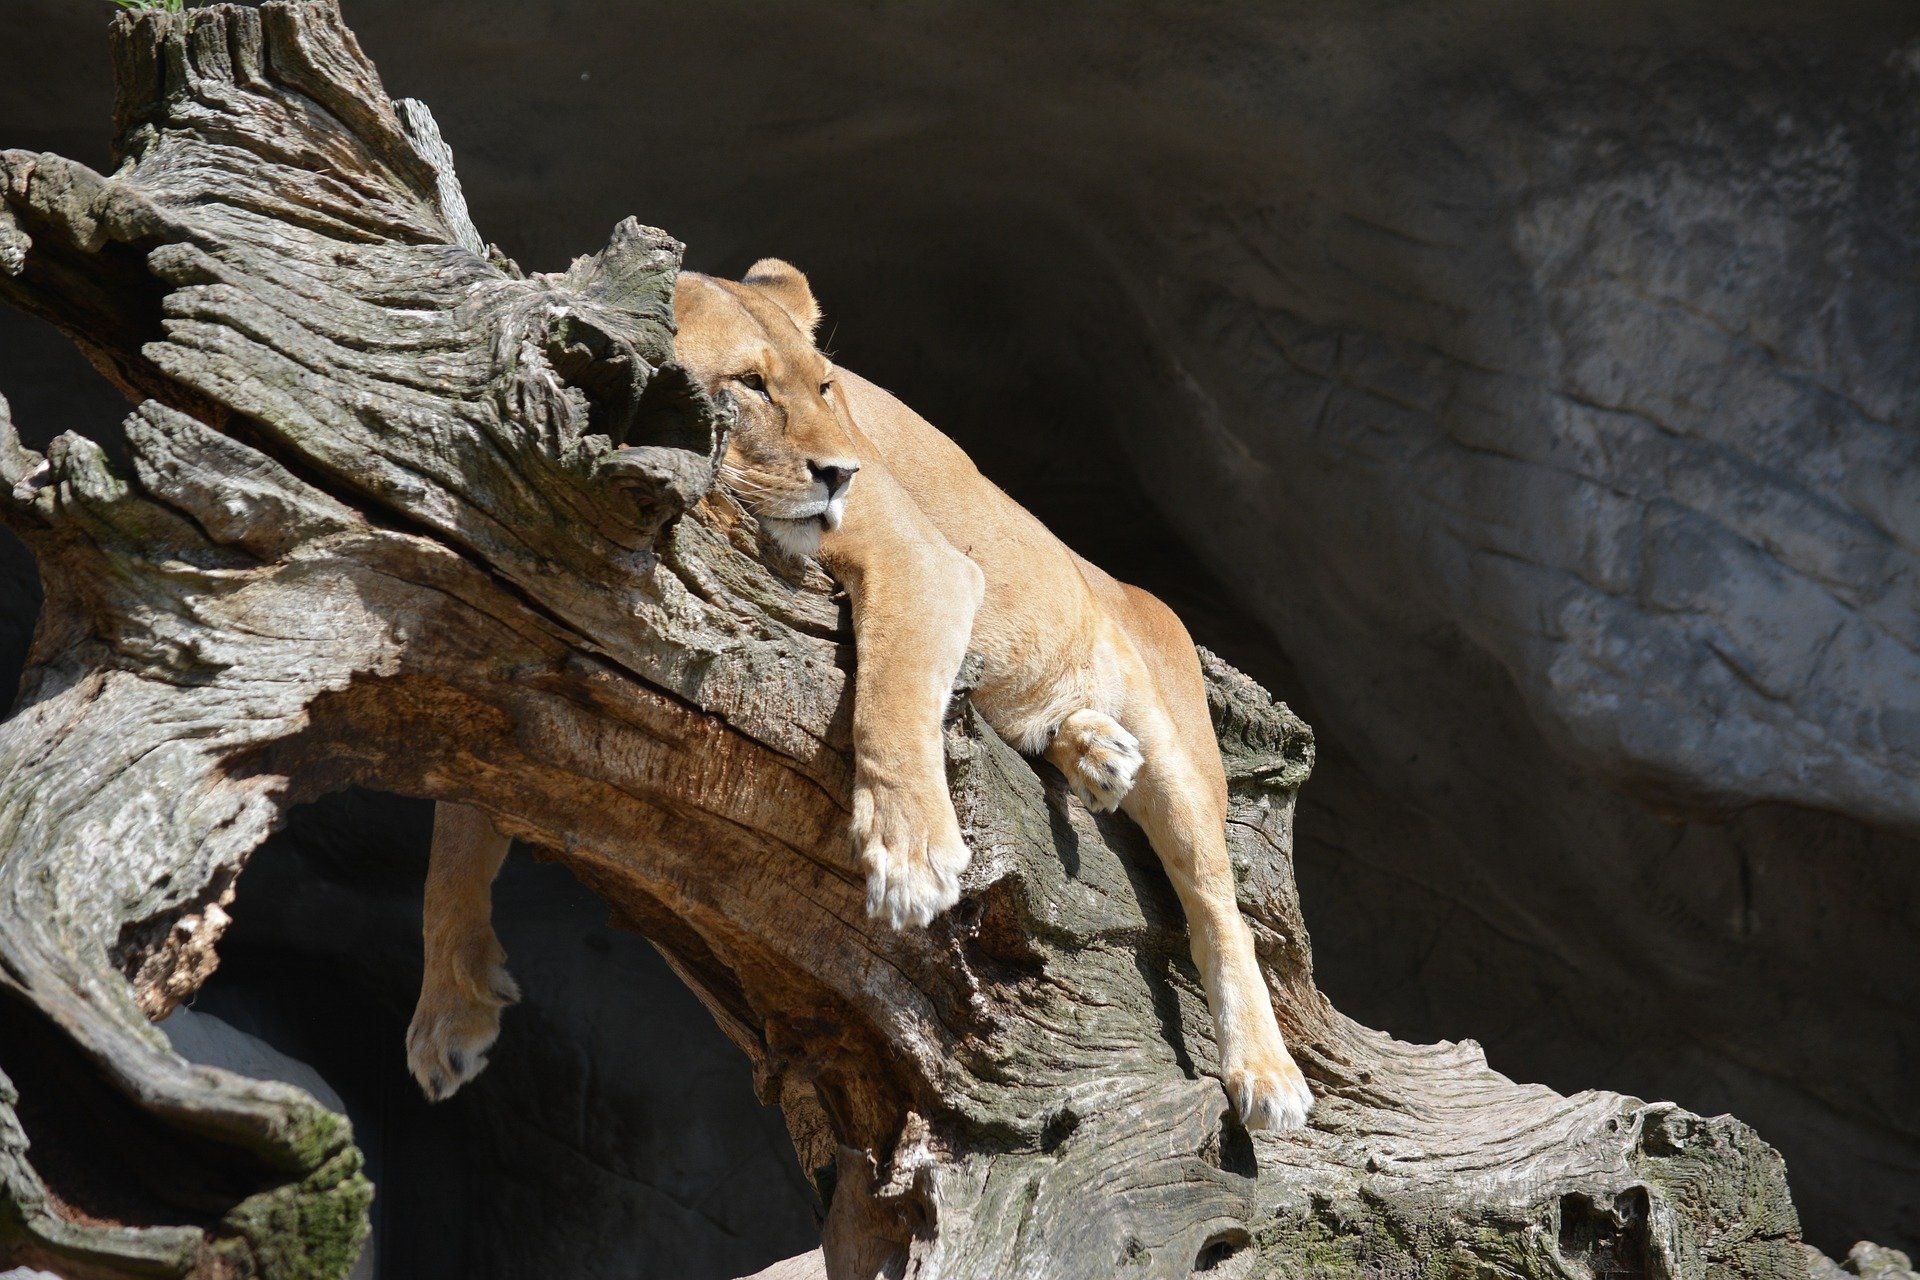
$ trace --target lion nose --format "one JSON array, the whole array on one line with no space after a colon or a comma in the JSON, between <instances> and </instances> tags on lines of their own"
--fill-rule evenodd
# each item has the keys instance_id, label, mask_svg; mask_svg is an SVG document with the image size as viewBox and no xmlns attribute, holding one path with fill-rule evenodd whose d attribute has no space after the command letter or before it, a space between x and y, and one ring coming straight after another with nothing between
<instances>
[{"instance_id":1,"label":"lion nose","mask_svg":"<svg viewBox=\"0 0 1920 1280\"><path fill-rule=\"evenodd\" d=\"M809 468L814 478L824 484L827 490L829 500L833 500L845 492L853 476L859 469L859 464L853 462L825 464L809 462Z\"/></svg>"}]
</instances>

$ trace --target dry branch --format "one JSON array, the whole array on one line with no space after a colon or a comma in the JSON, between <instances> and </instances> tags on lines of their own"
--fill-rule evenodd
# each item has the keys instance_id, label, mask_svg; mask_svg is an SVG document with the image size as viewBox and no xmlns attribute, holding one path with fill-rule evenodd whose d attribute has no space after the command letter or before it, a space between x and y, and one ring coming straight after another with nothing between
<instances>
[{"instance_id":1,"label":"dry branch","mask_svg":"<svg viewBox=\"0 0 1920 1280\"><path fill-rule=\"evenodd\" d=\"M1230 1117L1176 902L1137 830L1079 809L1056 776L1010 752L960 701L946 733L952 785L975 860L961 905L926 931L892 932L869 920L846 846L848 645L829 583L807 566L767 564L745 516L708 490L726 419L671 363L670 299L679 246L631 222L564 275L527 276L475 234L439 133L422 105L391 103L331 0L274 0L114 21L121 169L107 178L56 156L0 153L0 294L61 326L135 402L124 466L72 433L35 455L0 418L0 506L37 555L47 597L19 707L0 740L0 1255L75 1276L341 1276L359 1246L370 1192L346 1123L298 1091L183 1063L148 1024L205 980L245 858L293 805L352 782L483 807L506 830L550 850L657 944L748 1057L831 1203L823 1254L782 1265L794 1275L980 1277L1807 1275L1779 1159L1741 1124L1598 1092L1567 1098L1493 1074L1473 1044L1403 1045L1340 1017L1316 991L1290 863L1292 800L1312 761L1307 727L1224 663L1207 662L1215 713L1234 786L1233 842L1242 891L1288 1037L1321 1100L1306 1134L1253 1138Z\"/></svg>"}]
</instances>

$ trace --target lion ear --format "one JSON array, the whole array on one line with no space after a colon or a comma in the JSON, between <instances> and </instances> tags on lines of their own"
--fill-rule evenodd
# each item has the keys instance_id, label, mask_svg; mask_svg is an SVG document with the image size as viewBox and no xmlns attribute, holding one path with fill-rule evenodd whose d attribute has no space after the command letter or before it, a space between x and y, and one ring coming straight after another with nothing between
<instances>
[{"instance_id":1,"label":"lion ear","mask_svg":"<svg viewBox=\"0 0 1920 1280\"><path fill-rule=\"evenodd\" d=\"M764 258L754 264L743 278L742 283L758 288L785 311L799 330L812 337L821 319L821 311L804 274L791 264L776 258Z\"/></svg>"}]
</instances>

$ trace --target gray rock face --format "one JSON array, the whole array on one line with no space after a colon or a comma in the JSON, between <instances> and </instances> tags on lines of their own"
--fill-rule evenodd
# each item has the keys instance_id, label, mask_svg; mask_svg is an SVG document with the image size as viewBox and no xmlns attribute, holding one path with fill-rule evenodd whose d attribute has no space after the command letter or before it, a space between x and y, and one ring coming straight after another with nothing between
<instances>
[{"instance_id":1,"label":"gray rock face","mask_svg":"<svg viewBox=\"0 0 1920 1280\"><path fill-rule=\"evenodd\" d=\"M916 404L1087 555L1175 601L1202 639L1288 697L1318 729L1322 762L1299 811L1299 868L1323 984L1348 1013L1411 1038L1476 1037L1499 1070L1566 1089L1602 1084L1741 1115L1786 1154L1810 1238L1837 1255L1857 1237L1920 1244L1920 743L1920 366L1912 359L1920 321L1920 12L1896 2L1828 6L1376 4L1098 8L652 6L645 41L584 0L357 0L349 14L395 90L430 100L458 157L477 226L532 268L556 268L630 212L675 231L696 267L724 272L777 252L811 272L838 356ZM102 161L109 81L96 13L64 0L28 0L0 64L0 141ZM0 315L0 378L24 430L101 425L121 411L52 340ZM631 1047L594 1041L623 984L666 981L583 963L566 980L604 993L543 1023L554 1060L519 1081L624 1070ZM500 1183L499 1224L549 1210L557 1184L591 1197L648 1167L620 1129L594 1126L630 1164ZM29 593L9 547L10 594L0 660L17 653ZM513 1020L491 1076L501 1125L512 1115ZM378 979L393 1019L407 982L398 957ZM565 937L596 917L585 903L542 924ZM696 1144L660 1129L649 1162ZM462 1149L474 1169L502 1148Z\"/></svg>"}]
</instances>

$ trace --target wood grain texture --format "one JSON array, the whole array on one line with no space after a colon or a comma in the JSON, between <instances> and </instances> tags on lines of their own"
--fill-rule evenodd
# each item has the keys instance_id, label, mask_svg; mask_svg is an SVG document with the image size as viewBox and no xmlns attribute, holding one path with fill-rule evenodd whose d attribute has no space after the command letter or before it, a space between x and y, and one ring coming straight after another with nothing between
<instances>
[{"instance_id":1,"label":"wood grain texture","mask_svg":"<svg viewBox=\"0 0 1920 1280\"><path fill-rule=\"evenodd\" d=\"M1306 1133L1254 1138L1231 1119L1177 903L1137 829L1079 808L1057 775L1014 754L958 699L945 731L951 786L974 857L961 904L925 931L894 932L870 920L847 845L849 645L830 583L810 567L769 559L744 514L708 489L728 418L672 364L670 298L679 245L631 221L565 273L529 276L481 242L427 109L391 102L331 0L274 0L115 20L120 168L108 178L55 156L0 152L0 295L58 323L136 403L122 460L70 432L38 456L0 419L3 510L38 558L47 598L20 702L0 748L0 1259L82 1277L343 1276L364 1235L369 1192L347 1124L298 1090L183 1063L150 1025L211 972L237 873L293 804L353 783L471 804L560 859L658 946L749 1059L831 1205L822 1251L773 1274L851 1277L1641 1276L1802 1277L1810 1268L1778 1157L1743 1125L1605 1093L1565 1097L1497 1075L1472 1043L1409 1046L1345 1020L1318 994L1290 860L1294 795L1312 767L1312 734L1247 678L1208 656L1209 692L1233 787L1231 837L1241 891L1287 1037L1321 1100Z\"/></svg>"}]
</instances>

